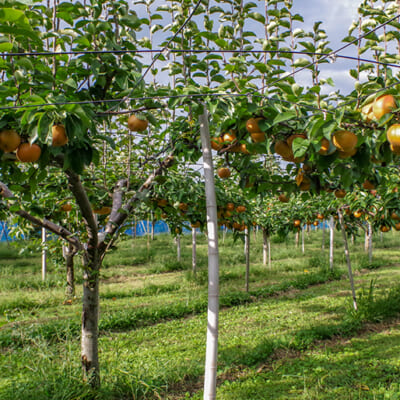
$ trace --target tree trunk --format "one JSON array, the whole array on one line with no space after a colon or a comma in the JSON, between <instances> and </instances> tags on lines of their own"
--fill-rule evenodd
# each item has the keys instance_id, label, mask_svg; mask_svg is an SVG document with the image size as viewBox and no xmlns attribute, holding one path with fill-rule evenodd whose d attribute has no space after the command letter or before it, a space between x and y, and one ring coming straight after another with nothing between
<instances>
[{"instance_id":1,"label":"tree trunk","mask_svg":"<svg viewBox=\"0 0 400 400\"><path fill-rule=\"evenodd\" d=\"M348 270L349 278L350 282L353 301L353 306L356 311L357 309L357 305L356 296L352 271L348 244L347 237L344 224L342 211L341 213L340 209L338 212L339 220L343 237L345 253Z\"/></svg>"},{"instance_id":2,"label":"tree trunk","mask_svg":"<svg viewBox=\"0 0 400 400\"><path fill-rule=\"evenodd\" d=\"M197 267L197 263L196 244L196 228L192 228L192 270L194 277L196 277Z\"/></svg>"},{"instance_id":3,"label":"tree trunk","mask_svg":"<svg viewBox=\"0 0 400 400\"><path fill-rule=\"evenodd\" d=\"M299 245L299 236L300 234L298 229L295 235L295 245L297 249Z\"/></svg>"},{"instance_id":4,"label":"tree trunk","mask_svg":"<svg viewBox=\"0 0 400 400\"><path fill-rule=\"evenodd\" d=\"M219 305L219 265L218 242L217 208L214 178L214 170L213 166L207 110L204 105L204 112L200 117L200 130L203 153L204 174L205 182L207 213L208 249L208 304L207 327L206 359L205 363L204 400L212 400L216 399L217 356L218 350L218 327Z\"/></svg>"},{"instance_id":5,"label":"tree trunk","mask_svg":"<svg viewBox=\"0 0 400 400\"><path fill-rule=\"evenodd\" d=\"M84 258L83 285L83 300L82 323L81 350L81 357L84 379L93 387L100 387L100 374L98 352L98 332L99 310L99 280L100 260L97 253L97 249L93 249L89 252L89 250Z\"/></svg>"},{"instance_id":6,"label":"tree trunk","mask_svg":"<svg viewBox=\"0 0 400 400\"><path fill-rule=\"evenodd\" d=\"M322 223L322 250L325 250L325 237L326 233L325 220L323 220Z\"/></svg>"},{"instance_id":7,"label":"tree trunk","mask_svg":"<svg viewBox=\"0 0 400 400\"><path fill-rule=\"evenodd\" d=\"M245 289L247 293L249 290L249 285L250 265L250 232L248 228L246 228L245 231L245 257L246 261L245 280Z\"/></svg>"},{"instance_id":8,"label":"tree trunk","mask_svg":"<svg viewBox=\"0 0 400 400\"><path fill-rule=\"evenodd\" d=\"M304 227L302 227L301 230L302 247L302 253L305 254L305 240Z\"/></svg>"}]
</instances>

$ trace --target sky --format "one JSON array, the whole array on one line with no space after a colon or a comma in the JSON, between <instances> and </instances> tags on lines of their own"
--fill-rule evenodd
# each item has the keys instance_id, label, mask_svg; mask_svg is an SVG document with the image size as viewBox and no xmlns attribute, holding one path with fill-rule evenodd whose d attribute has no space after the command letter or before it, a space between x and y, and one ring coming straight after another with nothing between
<instances>
[{"instance_id":1,"label":"sky","mask_svg":"<svg viewBox=\"0 0 400 400\"><path fill-rule=\"evenodd\" d=\"M304 19L304 24L299 24L305 31L312 30L313 24L318 21L322 21L321 28L327 32L328 39L330 43L329 46L332 50L336 50L345 45L341 40L348 35L348 30L353 20L357 19L358 14L357 10L362 0L293 0L293 5L292 12L301 14ZM340 90L341 94L346 94L353 90L355 81L350 76L348 70L356 67L356 61L350 61L338 58L334 63L321 65L321 78L332 78L335 85L334 87L327 87L323 89L325 93ZM339 54L345 55L356 56L356 46L351 46ZM310 86L309 72L307 78L301 83L302 77L301 73L295 78L300 81L299 83L306 86ZM261 14L263 11L264 0L244 0L244 3L253 1L259 5ZM263 34L261 26L257 26L258 33ZM164 35L161 30L157 35ZM162 0L156 0L156 4ZM306 71L302 74L306 77ZM159 78L164 75L160 74Z\"/></svg>"},{"instance_id":2,"label":"sky","mask_svg":"<svg viewBox=\"0 0 400 400\"><path fill-rule=\"evenodd\" d=\"M348 29L353 21L357 18L357 10L361 1L357 0L294 0L293 10L297 12L303 16L307 28L312 28L314 22L319 21L323 21L322 27L327 33L331 49L336 50L345 45L341 41L348 33ZM327 77L331 77L334 81L336 87L345 93L351 91L354 87L354 79L349 76L348 72L349 68L353 68L355 62L351 62L344 60L338 59L334 64L324 64L321 68L321 75ZM353 49L344 51L340 54L354 56L354 46ZM332 90L337 90L333 87Z\"/></svg>"}]
</instances>

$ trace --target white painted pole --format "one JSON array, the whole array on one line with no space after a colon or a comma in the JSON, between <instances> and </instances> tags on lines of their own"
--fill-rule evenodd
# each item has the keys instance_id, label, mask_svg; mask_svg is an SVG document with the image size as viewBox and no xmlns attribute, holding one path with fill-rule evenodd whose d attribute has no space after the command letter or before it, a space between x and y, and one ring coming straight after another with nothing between
<instances>
[{"instance_id":1,"label":"white painted pole","mask_svg":"<svg viewBox=\"0 0 400 400\"><path fill-rule=\"evenodd\" d=\"M196 228L192 227L192 271L194 276L196 276L197 265L196 242Z\"/></svg>"},{"instance_id":2,"label":"white painted pole","mask_svg":"<svg viewBox=\"0 0 400 400\"><path fill-rule=\"evenodd\" d=\"M204 113L199 117L200 125L200 130L203 154L203 158L205 185L207 212L208 252L208 307L207 330L206 359L205 363L204 400L216 400L216 394L217 359L218 349L218 327L219 305L219 265L218 242L217 210L213 166L207 110L204 105Z\"/></svg>"},{"instance_id":3,"label":"white painted pole","mask_svg":"<svg viewBox=\"0 0 400 400\"><path fill-rule=\"evenodd\" d=\"M263 229L263 265L265 266L267 265L268 257L268 235L266 229Z\"/></svg>"},{"instance_id":4,"label":"white painted pole","mask_svg":"<svg viewBox=\"0 0 400 400\"><path fill-rule=\"evenodd\" d=\"M47 267L47 261L46 242L47 239L46 234L46 230L43 226L41 231L42 249L42 281L45 281L46 277Z\"/></svg>"},{"instance_id":5,"label":"white painted pole","mask_svg":"<svg viewBox=\"0 0 400 400\"><path fill-rule=\"evenodd\" d=\"M246 226L245 233L245 258L246 262L245 279L245 289L247 293L249 290L250 267L250 232L248 228Z\"/></svg>"},{"instance_id":6,"label":"white painted pole","mask_svg":"<svg viewBox=\"0 0 400 400\"><path fill-rule=\"evenodd\" d=\"M329 227L330 231L330 249L329 253L330 265L330 270L333 271L334 252L334 228L335 224L334 223L334 219L331 215Z\"/></svg>"},{"instance_id":7,"label":"white painted pole","mask_svg":"<svg viewBox=\"0 0 400 400\"><path fill-rule=\"evenodd\" d=\"M368 248L369 262L372 262L373 252L373 247L372 238L373 236L372 225L369 221L368 223Z\"/></svg>"},{"instance_id":8,"label":"white painted pole","mask_svg":"<svg viewBox=\"0 0 400 400\"><path fill-rule=\"evenodd\" d=\"M176 238L177 250L177 261L180 262L181 260L181 242L180 238L181 240L180 234L177 234Z\"/></svg>"},{"instance_id":9,"label":"white painted pole","mask_svg":"<svg viewBox=\"0 0 400 400\"><path fill-rule=\"evenodd\" d=\"M357 311L357 305L356 296L352 271L350 257L348 244L344 221L342 212L339 209L338 214L339 220L343 237L344 247L347 264L350 283L353 301L353 306L356 311Z\"/></svg>"},{"instance_id":10,"label":"white painted pole","mask_svg":"<svg viewBox=\"0 0 400 400\"><path fill-rule=\"evenodd\" d=\"M268 265L269 269L272 269L272 265L271 252L271 240L269 234L267 239L268 253Z\"/></svg>"}]
</instances>

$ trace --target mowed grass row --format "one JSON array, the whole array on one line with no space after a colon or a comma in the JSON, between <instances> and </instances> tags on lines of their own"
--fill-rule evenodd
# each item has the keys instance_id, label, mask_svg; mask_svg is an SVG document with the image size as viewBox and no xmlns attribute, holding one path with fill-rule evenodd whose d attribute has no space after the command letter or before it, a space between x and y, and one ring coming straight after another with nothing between
<instances>
[{"instance_id":1,"label":"mowed grass row","mask_svg":"<svg viewBox=\"0 0 400 400\"><path fill-rule=\"evenodd\" d=\"M393 380L376 382L367 377L357 389L357 380L322 380L316 393L311 390L322 374L309 373L302 383L297 377L304 352L310 350L315 343L339 337L350 338L362 329L364 321L394 317L398 310L396 306L398 274L395 264L397 260L399 236L391 233L384 236L383 243L377 238L374 263L369 263L359 242L352 249L357 288L365 291L362 312L355 316L349 312L349 286L344 274L343 257L340 240L336 245L336 276L330 275L327 266L327 254L321 255L321 233L311 233L306 242L306 255L302 254L300 248L294 248L292 238L286 243L273 243L273 269L269 270L260 264L261 256L260 234L252 247L251 294L244 293L244 259L242 242L233 243L230 236L221 245L221 298L226 307L221 309L219 371L221 384L218 398L234 399L305 398L331 398L333 385L338 384L342 398L380 398L374 397L354 397L359 392L364 396L376 396L394 391ZM102 388L96 398L102 399L201 398L201 387L204 364L206 314L206 243L204 237L199 237L198 252L199 264L198 279L194 280L191 274L190 237L183 238L183 260L178 264L171 237L158 236L148 249L146 239L122 242L108 257L102 273L100 358L102 370ZM40 274L40 258L37 265L20 265L11 272L6 262L0 269L2 278L0 299L3 346L0 355L0 398L90 399L90 389L81 384L79 360L79 333L80 305L78 299L70 305L64 305L63 283L23 290L13 285L6 286L9 281L36 279ZM386 298L374 308L365 305L372 278L377 299ZM288 378L272 373L270 368L282 359L282 371L289 367ZM53 268L48 275L56 282L63 280L62 268ZM377 312L388 302L393 305L386 314ZM396 376L397 367L389 362L387 366ZM268 384L277 389L270 393L265 391ZM327 282L322 285L308 285Z\"/></svg>"}]
</instances>

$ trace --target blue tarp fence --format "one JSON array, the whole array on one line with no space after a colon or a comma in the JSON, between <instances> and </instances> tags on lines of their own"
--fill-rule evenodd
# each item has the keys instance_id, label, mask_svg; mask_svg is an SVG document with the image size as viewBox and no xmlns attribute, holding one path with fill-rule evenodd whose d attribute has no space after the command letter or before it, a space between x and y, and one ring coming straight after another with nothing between
<instances>
[{"instance_id":1,"label":"blue tarp fence","mask_svg":"<svg viewBox=\"0 0 400 400\"><path fill-rule=\"evenodd\" d=\"M136 222L136 236L142 236L150 232L151 232L152 226L151 222L147 223L148 222L144 220ZM9 235L10 230L5 222L0 222L0 242L13 241L15 239ZM168 233L169 231L168 225L163 221L156 221L154 228L154 233L157 234L164 233ZM134 227L132 223L132 227L125 231L126 234L133 236L134 234ZM184 231L188 231L185 228Z\"/></svg>"},{"instance_id":2,"label":"blue tarp fence","mask_svg":"<svg viewBox=\"0 0 400 400\"><path fill-rule=\"evenodd\" d=\"M136 222L136 236L142 236L146 234L151 232L152 226L151 222L144 220ZM15 239L9 236L9 228L5 222L0 222L0 242L11 241ZM154 233L157 234L165 233L169 233L169 228L167 224L163 221L156 221L154 228ZM134 236L134 228L133 223L130 228L125 231L126 235ZM329 229L329 224L326 222L322 223L322 222L318 225L318 229L322 229L324 223L327 229ZM183 227L182 233L190 233L191 231ZM310 225L312 230L316 229L316 226Z\"/></svg>"},{"instance_id":3,"label":"blue tarp fence","mask_svg":"<svg viewBox=\"0 0 400 400\"><path fill-rule=\"evenodd\" d=\"M143 220L136 223L136 236L142 236L146 234L151 232L152 228L152 223L144 220ZM164 233L168 233L169 231L168 225L163 221L156 221L155 225L154 226L154 233L157 234ZM126 230L125 229L125 233L131 236L134 236L134 230L135 228L132 224L132 227Z\"/></svg>"}]
</instances>

